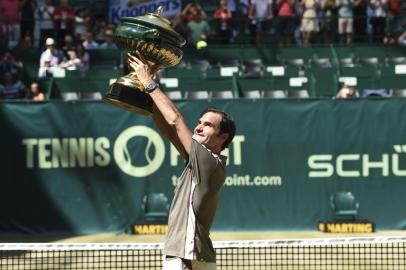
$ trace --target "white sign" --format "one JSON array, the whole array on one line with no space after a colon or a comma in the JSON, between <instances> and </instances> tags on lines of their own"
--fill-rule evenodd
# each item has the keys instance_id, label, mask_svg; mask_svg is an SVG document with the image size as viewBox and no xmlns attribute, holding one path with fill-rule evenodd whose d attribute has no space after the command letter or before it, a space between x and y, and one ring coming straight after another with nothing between
<instances>
[{"instance_id":1,"label":"white sign","mask_svg":"<svg viewBox=\"0 0 406 270\"><path fill-rule=\"evenodd\" d=\"M273 76L284 76L285 74L285 68L282 66L268 66L266 70L268 70L266 71L272 73Z\"/></svg>"},{"instance_id":2,"label":"white sign","mask_svg":"<svg viewBox=\"0 0 406 270\"><path fill-rule=\"evenodd\" d=\"M220 76L224 77L228 77L233 76L233 73L237 73L238 71L238 67L221 67L220 70Z\"/></svg>"}]
</instances>

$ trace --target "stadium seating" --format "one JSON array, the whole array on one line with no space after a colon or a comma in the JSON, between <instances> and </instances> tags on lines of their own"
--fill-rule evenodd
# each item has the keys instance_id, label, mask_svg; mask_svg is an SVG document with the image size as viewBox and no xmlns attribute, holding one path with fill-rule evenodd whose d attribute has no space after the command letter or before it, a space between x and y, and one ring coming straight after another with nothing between
<instances>
[{"instance_id":1,"label":"stadium seating","mask_svg":"<svg viewBox=\"0 0 406 270\"><path fill-rule=\"evenodd\" d=\"M165 78L160 80L161 85L163 89L166 93L172 92L179 93L183 97L196 98L202 98L204 95L208 98L212 96L216 98L223 98L231 93L234 98L238 98L238 94L233 77L227 78L207 79L185 78L177 80L174 78ZM198 94L192 92L194 92L201 92ZM205 94L207 91L207 95ZM179 94L175 95L179 96Z\"/></svg>"},{"instance_id":2,"label":"stadium seating","mask_svg":"<svg viewBox=\"0 0 406 270\"><path fill-rule=\"evenodd\" d=\"M288 91L306 90L309 97L331 98L336 95L340 83L344 82L352 86L362 95L364 89L386 89L391 95L395 91L404 89L406 73L406 58L404 48L394 47L385 47L378 45L346 46L334 45L303 48L291 47L280 48L268 47L258 48L253 45L211 45L202 51L188 48L184 50L184 57L181 63L174 67L163 69L161 86L174 99L195 98L220 98L261 97L272 98L291 97L299 92ZM108 80L119 77L123 72L123 62L121 50L90 50L90 69L83 71L66 71L52 82L48 79L42 82L49 97L61 98L61 92L105 92L108 86ZM25 78L35 79L37 75L40 50L34 48L30 50L23 50L15 49L16 59L24 61ZM76 78L87 78L90 90L83 89L83 84ZM192 91L203 91L198 95Z\"/></svg>"},{"instance_id":3,"label":"stadium seating","mask_svg":"<svg viewBox=\"0 0 406 270\"><path fill-rule=\"evenodd\" d=\"M167 222L168 217L169 205L168 198L162 193L151 193L149 194L144 196L142 204L143 214L143 218L145 222Z\"/></svg>"},{"instance_id":4,"label":"stadium seating","mask_svg":"<svg viewBox=\"0 0 406 270\"><path fill-rule=\"evenodd\" d=\"M65 100L67 99L72 99L77 95L77 99L81 98L81 93L87 93L82 95L86 99L92 97L96 98L98 95L94 93L105 94L109 86L109 78L91 77L86 77L86 85L83 84L83 80L79 80L75 77L66 77L64 78L54 78L52 87L49 96L55 98L61 98ZM76 95L70 93L76 93Z\"/></svg>"},{"instance_id":5,"label":"stadium seating","mask_svg":"<svg viewBox=\"0 0 406 270\"><path fill-rule=\"evenodd\" d=\"M337 192L331 195L330 200L330 204L333 210L334 215L335 219L355 219L358 215L359 203L356 202L355 199L354 195L350 192L346 192L342 191L343 192Z\"/></svg>"},{"instance_id":6,"label":"stadium seating","mask_svg":"<svg viewBox=\"0 0 406 270\"><path fill-rule=\"evenodd\" d=\"M90 58L90 63L91 67L104 67L106 68L119 67L122 62L122 54L120 50L116 49L98 49L94 50L88 50Z\"/></svg>"},{"instance_id":7,"label":"stadium seating","mask_svg":"<svg viewBox=\"0 0 406 270\"><path fill-rule=\"evenodd\" d=\"M271 84L272 85L271 79L259 79L251 78L249 79L239 78L237 82L238 82L238 87L240 96L246 98L261 98L262 96L262 91L267 91L272 90Z\"/></svg>"},{"instance_id":8,"label":"stadium seating","mask_svg":"<svg viewBox=\"0 0 406 270\"><path fill-rule=\"evenodd\" d=\"M287 92L283 90L264 90L262 94L263 97L265 98L269 98L280 99L287 98Z\"/></svg>"},{"instance_id":9,"label":"stadium seating","mask_svg":"<svg viewBox=\"0 0 406 270\"><path fill-rule=\"evenodd\" d=\"M338 77L337 72L338 72L337 68L333 67L311 67L306 70L306 75L314 79L315 96L322 97L332 97L337 93L338 89Z\"/></svg>"},{"instance_id":10,"label":"stadium seating","mask_svg":"<svg viewBox=\"0 0 406 270\"><path fill-rule=\"evenodd\" d=\"M205 77L204 76L204 72L200 67L180 68L175 67L171 68L167 68L165 71L164 69L164 76L168 78L196 78L196 79Z\"/></svg>"}]
</instances>

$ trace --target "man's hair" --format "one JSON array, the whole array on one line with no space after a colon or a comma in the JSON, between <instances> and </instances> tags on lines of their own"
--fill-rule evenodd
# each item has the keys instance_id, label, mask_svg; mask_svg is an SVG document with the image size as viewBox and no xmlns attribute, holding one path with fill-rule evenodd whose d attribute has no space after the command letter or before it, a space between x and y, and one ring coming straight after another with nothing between
<instances>
[{"instance_id":1,"label":"man's hair","mask_svg":"<svg viewBox=\"0 0 406 270\"><path fill-rule=\"evenodd\" d=\"M233 139L235 135L236 129L235 123L233 119L230 115L225 112L214 107L209 107L202 112L200 116L201 117L205 114L209 112L217 113L217 114L221 115L220 127L220 134L224 134L225 133L229 135L227 139L224 142L221 147L221 150L227 148Z\"/></svg>"}]
</instances>

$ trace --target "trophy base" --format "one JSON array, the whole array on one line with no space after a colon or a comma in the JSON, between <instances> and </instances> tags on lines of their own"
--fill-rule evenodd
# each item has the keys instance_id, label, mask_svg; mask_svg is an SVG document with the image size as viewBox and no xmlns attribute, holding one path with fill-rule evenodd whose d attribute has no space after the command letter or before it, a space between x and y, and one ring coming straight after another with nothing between
<instances>
[{"instance_id":1,"label":"trophy base","mask_svg":"<svg viewBox=\"0 0 406 270\"><path fill-rule=\"evenodd\" d=\"M131 87L118 83L113 83L110 87L108 93L103 97L102 101L119 107L128 111L141 114L148 116L152 115L153 111L153 101L150 96L146 93L136 88Z\"/></svg>"}]
</instances>

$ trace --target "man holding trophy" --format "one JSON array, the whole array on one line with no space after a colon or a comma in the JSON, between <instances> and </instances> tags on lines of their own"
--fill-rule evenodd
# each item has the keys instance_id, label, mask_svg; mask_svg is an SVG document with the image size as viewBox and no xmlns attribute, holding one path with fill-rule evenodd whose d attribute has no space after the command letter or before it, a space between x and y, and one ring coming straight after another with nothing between
<instances>
[{"instance_id":1,"label":"man holding trophy","mask_svg":"<svg viewBox=\"0 0 406 270\"><path fill-rule=\"evenodd\" d=\"M173 65L179 62L182 55L179 48L183 42L169 26L161 23L167 19L161 18L159 10L157 14L149 14L145 16L132 18L123 18L122 23L131 20L123 31L118 28L116 41L128 52L128 62L131 70L130 74L118 80L109 90L103 101L135 112L147 115L151 115L161 132L168 138L181 154L187 163L178 183L169 213L168 230L165 240L163 270L182 270L186 269L201 270L209 270L216 269L216 261L215 252L209 234L214 218L217 207L222 186L225 180L226 158L219 153L229 145L235 134L235 124L232 118L226 113L215 108L209 108L203 111L193 132L188 128L182 114L176 106L160 88L154 80L156 71L162 67ZM129 40L129 34L137 35L142 30L141 38Z\"/></svg>"},{"instance_id":2,"label":"man holding trophy","mask_svg":"<svg viewBox=\"0 0 406 270\"><path fill-rule=\"evenodd\" d=\"M153 119L160 129L174 145L186 160L187 164L180 178L170 210L168 225L168 233L166 237L164 252L165 256L164 265L164 270L202 269L216 269L215 260L215 253L209 235L210 228L213 222L219 198L220 192L226 176L225 172L226 158L219 153L230 144L235 134L235 124L231 117L225 113L214 108L210 108L203 112L193 133L188 128L181 113L173 103L153 80L153 74L150 67L143 60L141 55L135 56L129 55L130 65L154 102Z\"/></svg>"}]
</instances>

